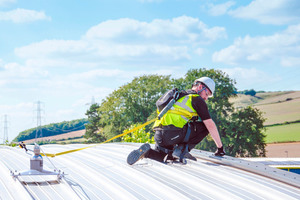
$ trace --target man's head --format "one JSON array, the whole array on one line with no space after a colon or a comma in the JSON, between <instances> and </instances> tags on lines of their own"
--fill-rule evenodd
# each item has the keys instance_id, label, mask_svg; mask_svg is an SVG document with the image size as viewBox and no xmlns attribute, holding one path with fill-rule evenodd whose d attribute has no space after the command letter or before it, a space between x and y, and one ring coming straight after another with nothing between
<instances>
[{"instance_id":1,"label":"man's head","mask_svg":"<svg viewBox=\"0 0 300 200\"><path fill-rule=\"evenodd\" d=\"M215 89L215 83L211 78L207 77L202 77L200 78L195 80L193 84L192 89L197 92L197 94L203 98L205 100L209 99L208 98L213 96L213 93Z\"/></svg>"}]
</instances>

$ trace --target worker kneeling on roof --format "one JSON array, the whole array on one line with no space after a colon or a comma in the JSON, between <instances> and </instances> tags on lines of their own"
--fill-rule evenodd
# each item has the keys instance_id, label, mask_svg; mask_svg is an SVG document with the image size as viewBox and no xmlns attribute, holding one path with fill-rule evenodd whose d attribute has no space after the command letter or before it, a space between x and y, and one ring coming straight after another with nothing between
<instances>
[{"instance_id":1,"label":"worker kneeling on roof","mask_svg":"<svg viewBox=\"0 0 300 200\"><path fill-rule=\"evenodd\" d=\"M209 113L207 105L205 101L210 97L212 97L215 89L215 82L210 78L206 77L202 77L195 80L192 86L192 89L185 91L181 91L177 97L179 97L165 114L157 120L155 122L153 128L155 132L154 138L156 143L155 145L155 149L151 149L149 144L144 144L138 149L131 152L127 158L127 163L131 165L135 163L142 158L148 158L163 162L179 159L179 161L185 163L187 158L196 161L197 159L189 153L190 151L210 133L217 147L216 156L224 156L225 154L218 130Z\"/></svg>"}]
</instances>

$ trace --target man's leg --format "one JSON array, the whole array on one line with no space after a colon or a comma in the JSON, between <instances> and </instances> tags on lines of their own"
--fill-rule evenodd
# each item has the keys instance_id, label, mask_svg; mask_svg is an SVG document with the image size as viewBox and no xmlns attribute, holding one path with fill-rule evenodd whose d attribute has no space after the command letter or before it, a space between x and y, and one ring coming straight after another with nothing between
<instances>
[{"instance_id":1,"label":"man's leg","mask_svg":"<svg viewBox=\"0 0 300 200\"><path fill-rule=\"evenodd\" d=\"M166 157L170 150L170 154L173 149L173 145L171 144L170 146L169 142L169 138L167 136L169 135L166 131L162 129L159 129L155 131L154 139L156 143L155 146L155 148L150 150L149 153L144 157L149 158L160 162L164 162Z\"/></svg>"},{"instance_id":2,"label":"man's leg","mask_svg":"<svg viewBox=\"0 0 300 200\"><path fill-rule=\"evenodd\" d=\"M170 135L160 128L159 130L156 130L154 137L156 144L155 149L151 149L149 144L144 144L138 149L133 151L128 155L127 159L127 163L131 165L135 163L140 159L145 158L149 158L160 162L164 162L166 157L168 154L160 148L159 147L172 151L173 149L172 140L169 139Z\"/></svg>"},{"instance_id":3,"label":"man's leg","mask_svg":"<svg viewBox=\"0 0 300 200\"><path fill-rule=\"evenodd\" d=\"M127 163L130 165L134 164L135 163L139 160L143 158L147 158L155 160L163 163L166 156L168 154L162 151L156 146L156 148L155 149L151 149L149 144L145 143L147 144L143 144L139 149L135 150L134 150L128 155L127 159Z\"/></svg>"},{"instance_id":4,"label":"man's leg","mask_svg":"<svg viewBox=\"0 0 300 200\"><path fill-rule=\"evenodd\" d=\"M188 143L189 152L190 151L199 143L205 138L208 134L209 133L207 129L203 123L204 122L193 122L195 123L191 123L191 134Z\"/></svg>"},{"instance_id":5,"label":"man's leg","mask_svg":"<svg viewBox=\"0 0 300 200\"><path fill-rule=\"evenodd\" d=\"M164 158L165 158L167 154L164 152L160 151L157 147L157 145L155 149L150 149L150 150L145 156L145 158L149 158L155 160L159 162L164 162Z\"/></svg>"},{"instance_id":6,"label":"man's leg","mask_svg":"<svg viewBox=\"0 0 300 200\"><path fill-rule=\"evenodd\" d=\"M149 144L144 144L138 149L133 151L128 155L127 160L127 162L130 166L131 165L135 163L139 160L143 158L148 158L161 162L163 162L163 160L166 154L165 154L162 152L157 148L158 146L157 144L161 144L162 142L162 131L160 130L161 131L156 131L154 136L156 143L157 143L155 149L151 149Z\"/></svg>"}]
</instances>

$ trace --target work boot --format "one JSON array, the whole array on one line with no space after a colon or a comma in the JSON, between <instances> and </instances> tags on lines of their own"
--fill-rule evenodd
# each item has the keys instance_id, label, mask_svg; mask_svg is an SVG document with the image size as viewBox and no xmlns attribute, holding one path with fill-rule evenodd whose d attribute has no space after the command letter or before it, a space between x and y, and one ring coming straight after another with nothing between
<instances>
[{"instance_id":1,"label":"work boot","mask_svg":"<svg viewBox=\"0 0 300 200\"><path fill-rule=\"evenodd\" d=\"M180 156L183 156L180 154L184 154L183 157L184 159L188 159L196 161L198 160L193 156L186 150L185 150L183 145L179 145L177 146L176 146L173 152L172 156L176 158L180 159Z\"/></svg>"},{"instance_id":2,"label":"work boot","mask_svg":"<svg viewBox=\"0 0 300 200\"><path fill-rule=\"evenodd\" d=\"M193 156L188 152L184 155L184 158L192 160L197 161L197 158Z\"/></svg>"},{"instance_id":3,"label":"work boot","mask_svg":"<svg viewBox=\"0 0 300 200\"><path fill-rule=\"evenodd\" d=\"M175 147L172 154L173 157L179 159L179 163L180 162L184 164L188 163L187 162L184 156L185 152L184 145L179 145Z\"/></svg>"},{"instance_id":4,"label":"work boot","mask_svg":"<svg viewBox=\"0 0 300 200\"><path fill-rule=\"evenodd\" d=\"M183 151L183 146L181 145L179 145L175 147L173 152L172 155L174 158L180 159L180 157Z\"/></svg>"},{"instance_id":5,"label":"work boot","mask_svg":"<svg viewBox=\"0 0 300 200\"><path fill-rule=\"evenodd\" d=\"M127 158L127 162L129 165L133 165L135 163L139 160L143 158L144 158L145 154L151 149L150 145L147 143L145 143L136 150L134 150L129 154Z\"/></svg>"}]
</instances>

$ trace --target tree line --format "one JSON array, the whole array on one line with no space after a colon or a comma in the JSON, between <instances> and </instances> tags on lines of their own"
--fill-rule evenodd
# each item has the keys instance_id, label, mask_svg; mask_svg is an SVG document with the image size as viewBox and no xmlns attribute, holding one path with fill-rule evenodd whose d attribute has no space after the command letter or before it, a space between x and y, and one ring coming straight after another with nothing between
<instances>
[{"instance_id":1,"label":"tree line","mask_svg":"<svg viewBox=\"0 0 300 200\"><path fill-rule=\"evenodd\" d=\"M78 119L76 120L69 121L65 121L58 123L52 123L48 125L41 126L40 129L34 128L23 131L19 133L19 134L13 141L17 142L26 140L33 139L37 136L37 138L42 137L53 136L73 131L77 131L80 130L85 129L85 125L88 123L88 119Z\"/></svg>"},{"instance_id":2,"label":"tree line","mask_svg":"<svg viewBox=\"0 0 300 200\"><path fill-rule=\"evenodd\" d=\"M249 89L251 90L238 91L237 93L239 94L243 94L253 96L255 96L257 92L253 89Z\"/></svg>"},{"instance_id":3,"label":"tree line","mask_svg":"<svg viewBox=\"0 0 300 200\"><path fill-rule=\"evenodd\" d=\"M200 77L205 76L212 78L216 83L216 89L213 97L207 103L212 118L216 123L227 154L233 156L265 156L265 137L264 133L265 129L263 125L264 119L261 112L256 108L250 106L240 109L234 108L232 103L229 102L229 98L236 95L235 81L225 73L219 70L201 68L199 69L191 69L181 78L176 79L169 76L157 75L145 75L135 78L129 83L122 86L110 94L99 104L93 104L86 113L89 122L86 126L86 133L84 137L91 142L102 142L116 135L123 133L124 130L129 129L157 117L157 114L155 102L168 90L174 88L181 90L185 90L190 89L194 80ZM144 142L140 140L132 140L132 138L142 137L147 137L146 140L152 142L154 133L150 124L143 130L125 137L114 140L117 141L133 141ZM211 137L207 137L195 148L211 151L215 151L215 145Z\"/></svg>"}]
</instances>

